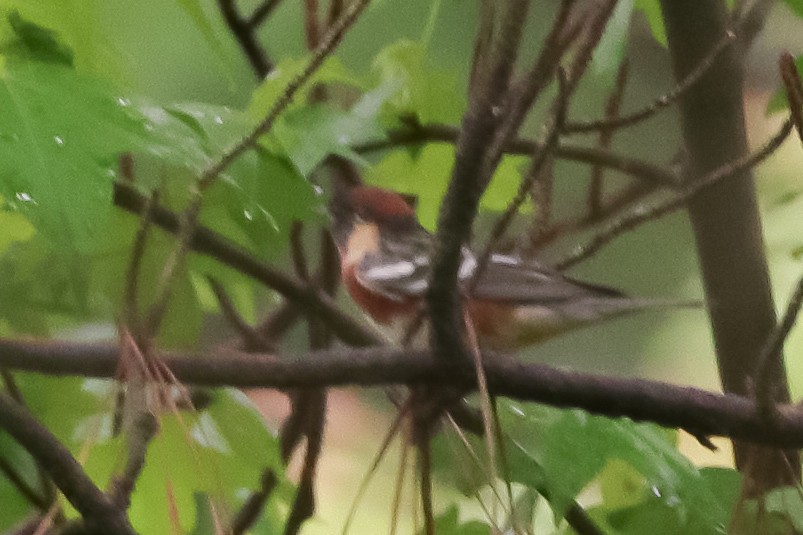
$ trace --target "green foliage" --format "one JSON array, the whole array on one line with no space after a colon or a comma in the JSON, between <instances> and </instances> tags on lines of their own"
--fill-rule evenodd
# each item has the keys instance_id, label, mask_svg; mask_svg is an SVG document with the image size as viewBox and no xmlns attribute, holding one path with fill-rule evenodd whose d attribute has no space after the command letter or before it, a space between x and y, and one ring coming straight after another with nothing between
<instances>
[{"instance_id":1,"label":"green foliage","mask_svg":"<svg viewBox=\"0 0 803 535\"><path fill-rule=\"evenodd\" d=\"M46 0L1 0L0 5L0 42L6 43L3 52L8 53L8 41L22 40L16 44L27 48L40 60L46 57L67 60L83 73L96 75L117 81L122 80L120 55L105 32L100 16L104 0L65 0L57 2ZM11 50L19 47L11 45Z\"/></svg>"},{"instance_id":2,"label":"green foliage","mask_svg":"<svg viewBox=\"0 0 803 535\"><path fill-rule=\"evenodd\" d=\"M704 531L687 531L698 533L716 533L727 521L733 496L724 498L702 473L677 451L670 433L654 425L637 424L625 419L614 420L593 416L578 410L556 410L545 407L507 402L500 407L500 417L510 437L506 450L511 481L522 483L546 495L556 515L562 515L571 500L594 479L603 474L603 497L612 497L609 507L616 508L635 503L638 510L646 503L655 503L655 507L673 517L674 524L685 529L691 526ZM613 488L627 489L627 493L610 493Z\"/></svg>"},{"instance_id":3,"label":"green foliage","mask_svg":"<svg viewBox=\"0 0 803 535\"><path fill-rule=\"evenodd\" d=\"M37 475L35 465L29 454L4 432L0 430L0 463L11 468L35 491L41 495L42 491ZM0 509L0 531L5 532L24 519L29 513L33 512L33 507L4 474L0 478L0 501L3 505Z\"/></svg>"},{"instance_id":4,"label":"green foliage","mask_svg":"<svg viewBox=\"0 0 803 535\"><path fill-rule=\"evenodd\" d=\"M798 17L803 17L803 1L799 0L784 0L784 2L789 9Z\"/></svg>"},{"instance_id":5,"label":"green foliage","mask_svg":"<svg viewBox=\"0 0 803 535\"><path fill-rule=\"evenodd\" d=\"M475 521L465 522L460 522L458 508L453 506L438 516L435 522L435 532L441 535L487 535L489 532L489 526L480 522Z\"/></svg>"},{"instance_id":6,"label":"green foliage","mask_svg":"<svg viewBox=\"0 0 803 535\"><path fill-rule=\"evenodd\" d=\"M198 176L243 138L284 98L286 88L307 68L310 56L276 52L277 68L253 90L245 110L210 102L167 102L127 89L130 50L121 54L106 31L103 0L0 0L0 335L62 335L93 321L106 333L120 319L131 250L141 219L114 208L112 194L121 155L133 154L135 187L146 196L158 190L161 205L178 212L185 207ZM325 222L317 171L332 153L358 164L368 181L418 196L421 222L432 230L456 158L453 144L431 143L362 155L355 147L387 141L387 131L407 128L410 123L458 125L467 105L458 88L464 84L452 70L434 64L429 47L440 11L455 7L436 1L420 41L402 38L386 44L373 58L371 73L355 74L337 57L328 58L259 143L229 166L205 196L200 222L259 258L275 263L286 254L288 233L293 221ZM517 489L513 515L523 524L534 524L537 496L546 497L557 520L585 488L598 483L602 501L589 514L610 533L721 533L736 503L745 534L787 527L786 514L799 523L803 513L799 496L785 489L771 495L763 508L750 501L737 503L738 477L733 470L697 469L676 450L673 433L654 426L529 405L503 403L500 411L505 431L505 467ZM147 534L177 533L212 534L215 522L235 511L269 468L279 484L253 533L280 533L295 491L285 476L276 439L243 393L220 389L205 408L160 415L161 426L129 509L135 529ZM125 459L125 437L111 437L112 388L109 382L21 375L19 381L28 406L76 455L87 450L86 471L104 489ZM253 281L207 257L193 255L175 281L165 321L156 343L159 348L197 346L209 316L219 312L206 279L219 279L246 320L256 322L268 292ZM622 60L634 10L643 12L657 41L667 44L658 0L621 0L594 56L594 74L610 78ZM139 303L143 309L157 297L164 264L176 245L174 237L154 229L148 237L139 275ZM435 453L439 478L469 495L483 488L487 478L468 455L457 454L439 437ZM484 211L502 212L518 189L528 158L505 156L480 204ZM220 35L206 3L195 0L176 0L194 30L203 36L220 63L231 36ZM450 503L436 520L438 534L480 535L492 530L484 522L468 521L459 506ZM0 530L10 529L31 507L5 478L0 477ZM35 489L39 483L31 457L0 432L0 453ZM800 1L786 0L797 14L803 13ZM800 197L797 190L779 201L786 204ZM803 257L803 246L792 253Z\"/></svg>"},{"instance_id":7,"label":"green foliage","mask_svg":"<svg viewBox=\"0 0 803 535\"><path fill-rule=\"evenodd\" d=\"M664 46L667 46L667 38L660 7L659 0L635 0L635 8L644 14L648 23L653 36L656 40Z\"/></svg>"}]
</instances>

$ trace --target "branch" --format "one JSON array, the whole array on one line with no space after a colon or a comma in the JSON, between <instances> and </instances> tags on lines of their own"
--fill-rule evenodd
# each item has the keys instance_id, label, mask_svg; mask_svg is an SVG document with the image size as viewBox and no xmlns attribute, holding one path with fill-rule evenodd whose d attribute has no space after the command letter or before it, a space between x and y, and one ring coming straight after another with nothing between
<instances>
[{"instance_id":1,"label":"branch","mask_svg":"<svg viewBox=\"0 0 803 535\"><path fill-rule=\"evenodd\" d=\"M429 288L426 297L430 317L439 319L431 327L433 345L446 360L460 359L468 356L462 335L457 278L462 246L469 236L481 196L487 184L484 165L490 144L496 135L502 118L500 113L518 50L521 32L529 4L529 0L510 0L497 33L492 40L488 58L480 63L487 63L487 69L477 73L477 85L469 89L471 96L462 124L456 147L456 157L449 184L438 219Z\"/></svg>"},{"instance_id":2,"label":"branch","mask_svg":"<svg viewBox=\"0 0 803 535\"><path fill-rule=\"evenodd\" d=\"M353 24L371 0L358 0L350 6L339 20L335 23L316 49L312 57L301 73L291 81L282 93L281 97L276 101L264 119L243 139L224 153L216 163L205 170L199 181L199 186L201 190L208 188L224 170L241 155L255 146L261 136L270 131L277 118L292 101L298 91L310 78L339 44L347 31Z\"/></svg>"},{"instance_id":3,"label":"branch","mask_svg":"<svg viewBox=\"0 0 803 535\"><path fill-rule=\"evenodd\" d=\"M218 0L218 6L228 27L240 46L258 79L262 80L275 67L258 41L255 32L256 27L267 17L278 2L274 1L269 1L259 7L253 17L247 20L242 17L235 4L235 0ZM259 23L254 24L256 15L260 15Z\"/></svg>"},{"instance_id":4,"label":"branch","mask_svg":"<svg viewBox=\"0 0 803 535\"><path fill-rule=\"evenodd\" d=\"M83 517L89 533L136 535L123 513L90 479L76 460L51 432L43 426L23 407L3 393L0 397L0 427L24 447L48 474L65 497ZM109 346L109 363L113 368L117 350Z\"/></svg>"},{"instance_id":5,"label":"branch","mask_svg":"<svg viewBox=\"0 0 803 535\"><path fill-rule=\"evenodd\" d=\"M282 0L265 0L253 13L248 20L248 25L253 28L261 25L272 13Z\"/></svg>"},{"instance_id":6,"label":"branch","mask_svg":"<svg viewBox=\"0 0 803 535\"><path fill-rule=\"evenodd\" d=\"M340 310L334 300L319 292L311 292L304 283L258 260L244 249L217 233L204 227L198 227L193 234L189 245L195 252L213 257L224 264L260 282L313 314L317 315L326 321L341 339L349 344L361 346L381 344L383 340L373 331L369 329ZM135 214L140 214L147 199L128 184L117 182L114 185L114 202L117 206ZM179 217L176 213L156 204L153 208L153 224L173 234L179 231Z\"/></svg>"},{"instance_id":7,"label":"branch","mask_svg":"<svg viewBox=\"0 0 803 535\"><path fill-rule=\"evenodd\" d=\"M710 69L722 52L735 41L737 35L729 30L725 35L699 64L674 88L669 92L659 97L647 106L639 110L613 118L608 117L601 120L569 122L564 129L564 133L586 133L601 130L607 130L632 126L651 117L661 110L671 105L700 79Z\"/></svg>"},{"instance_id":8,"label":"branch","mask_svg":"<svg viewBox=\"0 0 803 535\"><path fill-rule=\"evenodd\" d=\"M722 436L786 448L803 448L803 412L797 405L778 405L776 418L767 419L753 399L733 394L719 394L699 389L640 379L609 377L555 368L546 365L521 363L499 354L484 353L483 358L491 394L567 408L574 407L608 417L624 417L687 430L696 435ZM394 384L454 385L459 388L474 388L477 382L472 365L444 364L429 352L379 348L314 351L294 359L287 357L278 359L259 354L245 354L222 350L198 354L170 352L158 355L182 382L206 386L261 387L281 389L348 385L367 386ZM15 369L55 375L75 375L104 378L114 377L119 349L112 346L58 342L36 342L0 339L0 365Z\"/></svg>"},{"instance_id":9,"label":"branch","mask_svg":"<svg viewBox=\"0 0 803 535\"><path fill-rule=\"evenodd\" d=\"M567 143L560 143L554 149L553 156L560 159L597 165L614 170L641 180L673 188L678 186L678 176L664 167L603 149ZM386 139L366 143L352 147L357 153L363 153L381 150L404 145L414 145L432 142L442 142L455 143L460 131L454 126L437 124L415 125L388 131ZM503 151L508 154L531 155L537 150L543 150L543 144L532 139L518 138L510 141L504 146Z\"/></svg>"},{"instance_id":10,"label":"branch","mask_svg":"<svg viewBox=\"0 0 803 535\"><path fill-rule=\"evenodd\" d=\"M803 304L803 276L798 281L796 288L791 297L782 320L776 327L767 341L758 360L758 371L756 383L756 398L771 413L773 404L776 394L773 390L772 373L772 368L780 358L784 343L796 322L798 314Z\"/></svg>"},{"instance_id":11,"label":"branch","mask_svg":"<svg viewBox=\"0 0 803 535\"><path fill-rule=\"evenodd\" d=\"M720 377L724 391L746 395L755 379L757 358L776 323L776 318L762 233L761 221L751 168L745 167L689 201L688 208L708 306ZM728 47L713 66L678 100L684 147L688 154L686 181L690 183L724 164L744 158L748 152L744 115L744 58L732 47ZM727 11L723 0L660 0L675 80L683 80L729 31ZM776 487L799 484L801 464L798 452L786 452L737 443L733 443L736 466L744 474L743 491L746 498L759 496ZM789 401L789 391L782 359L778 359L770 371L777 402Z\"/></svg>"},{"instance_id":12,"label":"branch","mask_svg":"<svg viewBox=\"0 0 803 535\"><path fill-rule=\"evenodd\" d=\"M688 202L707 188L746 169L750 169L774 153L791 132L792 122L791 118L786 120L779 130L762 148L735 161L724 164L707 175L683 188L679 193L670 199L646 208L638 207L614 221L596 235L587 243L578 247L569 255L554 266L560 270L566 269L592 256L604 246L620 235L650 221L654 221L663 216L686 206Z\"/></svg>"}]
</instances>

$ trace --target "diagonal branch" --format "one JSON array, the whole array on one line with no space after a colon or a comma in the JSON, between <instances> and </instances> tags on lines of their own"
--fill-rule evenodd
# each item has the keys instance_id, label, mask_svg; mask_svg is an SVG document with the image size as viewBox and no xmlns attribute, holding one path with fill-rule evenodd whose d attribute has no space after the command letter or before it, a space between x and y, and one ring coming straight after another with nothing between
<instances>
[{"instance_id":1,"label":"diagonal branch","mask_svg":"<svg viewBox=\"0 0 803 535\"><path fill-rule=\"evenodd\" d=\"M786 120L779 130L764 146L754 153L747 155L732 162L727 163L681 189L679 193L667 200L648 207L638 207L617 219L591 238L586 244L579 246L569 255L558 263L555 267L561 270L566 269L592 256L618 236L643 224L657 219L667 214L685 207L689 201L706 189L746 169L750 169L774 153L791 132L792 128L792 118Z\"/></svg>"},{"instance_id":2,"label":"diagonal branch","mask_svg":"<svg viewBox=\"0 0 803 535\"><path fill-rule=\"evenodd\" d=\"M319 292L311 292L305 284L262 262L242 248L219 234L204 227L198 227L192 235L189 245L195 252L213 257L224 264L258 281L301 306L306 310L325 319L341 339L351 344L361 346L383 343L383 339L370 329L341 311L333 299ZM140 214L147 199L128 184L117 182L114 186L114 202L117 206L135 214ZM153 224L167 231L176 234L179 229L179 215L156 204L153 208Z\"/></svg>"},{"instance_id":3,"label":"diagonal branch","mask_svg":"<svg viewBox=\"0 0 803 535\"><path fill-rule=\"evenodd\" d=\"M135 535L122 509L118 508L91 480L77 461L52 433L39 423L26 409L4 394L0 394L0 427L24 447L44 469L64 496L82 515L89 531L93 533L107 533L111 535ZM113 357L108 363L113 365L117 357L113 348L109 356Z\"/></svg>"}]
</instances>

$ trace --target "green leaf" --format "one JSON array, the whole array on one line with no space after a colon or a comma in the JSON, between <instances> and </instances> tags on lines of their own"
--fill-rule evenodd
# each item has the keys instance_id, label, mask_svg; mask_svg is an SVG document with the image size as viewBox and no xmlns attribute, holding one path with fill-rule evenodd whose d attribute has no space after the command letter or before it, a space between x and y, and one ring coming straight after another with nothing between
<instances>
[{"instance_id":1,"label":"green leaf","mask_svg":"<svg viewBox=\"0 0 803 535\"><path fill-rule=\"evenodd\" d=\"M35 229L23 214L11 212L4 212L0 211L0 257L6 252L12 244L19 242L25 242L31 239L35 233Z\"/></svg>"},{"instance_id":2,"label":"green leaf","mask_svg":"<svg viewBox=\"0 0 803 535\"><path fill-rule=\"evenodd\" d=\"M222 56L223 46L217 34L205 12L199 0L176 0L181 9L190 17L210 46L219 56Z\"/></svg>"},{"instance_id":3,"label":"green leaf","mask_svg":"<svg viewBox=\"0 0 803 535\"><path fill-rule=\"evenodd\" d=\"M393 96L387 100L396 116L415 115L423 123L433 122L452 123L459 121L466 104L458 98L457 81L455 74L434 69L427 65L427 51L421 43L402 40L386 47L376 55L374 67L379 73L381 82L379 87Z\"/></svg>"},{"instance_id":4,"label":"green leaf","mask_svg":"<svg viewBox=\"0 0 803 535\"><path fill-rule=\"evenodd\" d=\"M348 146L384 138L384 131L374 117L348 112L342 112L325 105L314 105L288 111L277 124L274 130L274 134L279 143L302 176L308 177L329 154L336 154L362 163L361 157Z\"/></svg>"},{"instance_id":5,"label":"green leaf","mask_svg":"<svg viewBox=\"0 0 803 535\"><path fill-rule=\"evenodd\" d=\"M633 0L624 0L618 2L601 38L593 52L592 61L592 68L597 75L615 73L624 56L627 44L631 19L633 10Z\"/></svg>"},{"instance_id":6,"label":"green leaf","mask_svg":"<svg viewBox=\"0 0 803 535\"><path fill-rule=\"evenodd\" d=\"M18 12L14 11L8 15L8 21L17 39L3 46L1 51L5 54L18 55L36 60L63 64L69 66L73 65L73 55L69 47L58 41L55 32L23 19Z\"/></svg>"},{"instance_id":7,"label":"green leaf","mask_svg":"<svg viewBox=\"0 0 803 535\"><path fill-rule=\"evenodd\" d=\"M0 78L0 107L4 112L0 117L0 193L8 206L21 212L55 244L82 252L90 252L104 230L104 223L110 211L112 186L118 154L129 151L147 153L163 161L199 170L207 164L209 159L194 132L160 108L121 96L108 85L81 75L66 67L36 62L9 62Z\"/></svg>"},{"instance_id":8,"label":"green leaf","mask_svg":"<svg viewBox=\"0 0 803 535\"><path fill-rule=\"evenodd\" d=\"M546 493L556 513L561 514L572 498L599 474L609 460L618 459L627 463L643 476L649 493L681 518L692 518L712 527L720 524L728 512L717 498L706 486L702 475L667 439L667 431L653 425L635 423L625 419L614 420L590 415L580 410L557 410L535 405L523 405L509 402L500 407L500 417L511 440L507 453L511 461L511 478Z\"/></svg>"},{"instance_id":9,"label":"green leaf","mask_svg":"<svg viewBox=\"0 0 803 535\"><path fill-rule=\"evenodd\" d=\"M309 64L309 57L296 59L286 59L278 63L274 69L253 92L247 111L248 115L255 121L261 121L284 94L289 84L302 74ZM297 91L289 109L306 105L311 90L318 84L340 84L357 88L365 87L363 82L349 72L336 57L330 55L304 85Z\"/></svg>"},{"instance_id":10,"label":"green leaf","mask_svg":"<svg viewBox=\"0 0 803 535\"><path fill-rule=\"evenodd\" d=\"M798 17L803 18L803 0L784 0L784 2L789 9Z\"/></svg>"},{"instance_id":11,"label":"green leaf","mask_svg":"<svg viewBox=\"0 0 803 535\"><path fill-rule=\"evenodd\" d=\"M660 6L659 0L635 0L635 8L643 13L649 25L652 34L656 41L666 47L667 45L667 38Z\"/></svg>"},{"instance_id":12,"label":"green leaf","mask_svg":"<svg viewBox=\"0 0 803 535\"><path fill-rule=\"evenodd\" d=\"M48 335L52 328L65 327L64 320L88 320L90 294L87 258L65 249L54 249L49 241L36 234L30 240L15 242L6 254L0 257L0 318L4 318L12 331L17 334Z\"/></svg>"},{"instance_id":13,"label":"green leaf","mask_svg":"<svg viewBox=\"0 0 803 535\"><path fill-rule=\"evenodd\" d=\"M48 0L4 0L0 10L2 18L9 14L17 12L21 19L46 31L53 40L53 44L63 53L71 56L74 67L82 73L102 76L107 79L122 81L126 74L119 62L120 55L105 32L108 23L101 17L105 7L104 0L62 0L55 2ZM3 28L0 23L0 40L8 35L11 30ZM28 38L33 36L28 32Z\"/></svg>"},{"instance_id":14,"label":"green leaf","mask_svg":"<svg viewBox=\"0 0 803 535\"><path fill-rule=\"evenodd\" d=\"M803 532L803 499L798 488L786 487L771 490L759 500L743 500L735 510L732 525L736 528L729 532L735 535L745 535L756 533L775 535L783 535Z\"/></svg>"},{"instance_id":15,"label":"green leaf","mask_svg":"<svg viewBox=\"0 0 803 535\"><path fill-rule=\"evenodd\" d=\"M36 466L32 458L19 444L3 431L0 431L0 459L14 470L28 485L32 489L42 495L36 470ZM4 532L22 520L29 514L33 512L33 507L27 500L9 480L4 474L0 478L0 501L3 505L0 509L0 529Z\"/></svg>"},{"instance_id":16,"label":"green leaf","mask_svg":"<svg viewBox=\"0 0 803 535\"><path fill-rule=\"evenodd\" d=\"M220 228L221 221L218 215L222 213L227 221L231 221L247 240L250 247L259 256L273 255L284 247L293 221L309 221L323 218L323 210L318 192L295 168L286 158L264 150L260 150L239 159L235 179L220 181L207 195L203 221L213 228Z\"/></svg>"},{"instance_id":17,"label":"green leaf","mask_svg":"<svg viewBox=\"0 0 803 535\"><path fill-rule=\"evenodd\" d=\"M609 459L599 476L600 488L603 501L607 508L615 509L633 506L643 501L647 487L645 478L634 468L626 462L620 459Z\"/></svg>"},{"instance_id":18,"label":"green leaf","mask_svg":"<svg viewBox=\"0 0 803 535\"><path fill-rule=\"evenodd\" d=\"M446 511L435 518L435 532L439 535L488 535L490 527L486 524L476 521L461 523L459 519L459 514L457 506L453 505L446 510Z\"/></svg>"},{"instance_id":19,"label":"green leaf","mask_svg":"<svg viewBox=\"0 0 803 535\"><path fill-rule=\"evenodd\" d=\"M234 390L215 391L211 405L200 411L161 415L159 432L148 447L148 459L132 497L130 519L139 533L174 533L176 527L172 521L170 507L175 506L180 526L187 531L193 526L200 528L212 507L226 521L229 513L236 510L235 504L242 499L243 489L258 489L263 470L271 468L278 479L279 491L273 498L285 495L288 485L279 458L277 438L264 426L262 418L244 394ZM124 459L124 437L111 438L101 436L91 451L86 468L97 481L107 481L115 467L119 467ZM273 515L276 507L286 507L288 502L282 499L279 504L272 503L268 512Z\"/></svg>"},{"instance_id":20,"label":"green leaf","mask_svg":"<svg viewBox=\"0 0 803 535\"><path fill-rule=\"evenodd\" d=\"M104 239L98 245L87 263L93 285L105 298L106 315L117 314L123 309L124 289L131 256L131 246L139 225L139 221L127 213L114 212L106 224ZM176 279L161 330L159 334L159 342L169 347L196 347L200 341L199 337L203 318L201 307L192 280L192 271L184 270ZM150 305L156 297L165 260L175 248L175 242L172 236L154 232L149 237L146 249L140 264L139 283L139 301L141 310Z\"/></svg>"},{"instance_id":21,"label":"green leaf","mask_svg":"<svg viewBox=\"0 0 803 535\"><path fill-rule=\"evenodd\" d=\"M367 182L419 197L416 211L424 228L434 230L440 207L440 203L450 179L455 157L454 145L447 143L429 143L416 150L396 150L389 153L378 163L366 171L364 178ZM506 157L502 161L481 200L481 209L499 212L504 211L517 192L521 181L521 169L529 160L525 157ZM532 208L526 203L522 209L525 214Z\"/></svg>"},{"instance_id":22,"label":"green leaf","mask_svg":"<svg viewBox=\"0 0 803 535\"><path fill-rule=\"evenodd\" d=\"M685 504L668 502L656 496L649 496L643 503L616 511L610 513L607 518L608 524L616 530L617 535L635 535L646 533L657 535L673 535L679 533L692 533L702 535L717 535L728 532L727 527L731 525L729 513L738 499L740 484L739 474L733 469L708 468L699 470L704 480L701 484L712 494L719 504L718 510L706 516L700 515L685 515L680 509ZM765 533L765 531L759 530L749 533Z\"/></svg>"}]
</instances>

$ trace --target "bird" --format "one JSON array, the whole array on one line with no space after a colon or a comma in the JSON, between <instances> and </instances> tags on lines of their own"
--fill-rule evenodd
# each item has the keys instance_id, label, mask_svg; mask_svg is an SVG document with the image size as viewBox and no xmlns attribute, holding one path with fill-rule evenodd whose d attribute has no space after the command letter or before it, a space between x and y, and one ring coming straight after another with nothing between
<instances>
[{"instance_id":1,"label":"bird","mask_svg":"<svg viewBox=\"0 0 803 535\"><path fill-rule=\"evenodd\" d=\"M340 255L341 279L352 299L372 320L398 340L420 322L424 312L431 268L431 255L434 249L434 237L418 221L413 203L401 193L372 186L356 185L336 187L328 205L332 220L331 233ZM646 309L669 306L698 306L697 302L660 299L633 298L614 288L576 280L537 262L511 254L494 253L489 256L477 280L473 281L479 266L478 256L465 245L461 251L458 279L465 309L481 346L491 350L510 351L537 344L569 330Z\"/></svg>"}]
</instances>

